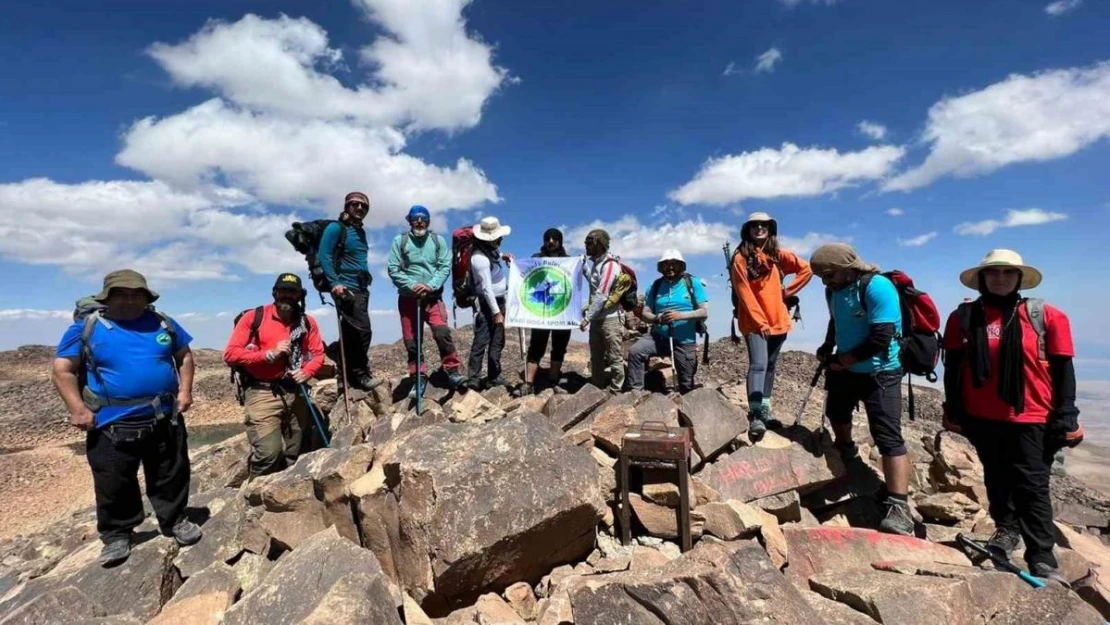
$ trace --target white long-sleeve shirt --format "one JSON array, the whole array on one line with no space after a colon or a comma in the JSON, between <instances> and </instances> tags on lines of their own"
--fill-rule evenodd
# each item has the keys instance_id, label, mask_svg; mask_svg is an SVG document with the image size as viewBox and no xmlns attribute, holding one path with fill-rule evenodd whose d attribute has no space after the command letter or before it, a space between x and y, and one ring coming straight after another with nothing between
<instances>
[{"instance_id":1,"label":"white long-sleeve shirt","mask_svg":"<svg viewBox=\"0 0 1110 625\"><path fill-rule=\"evenodd\" d=\"M619 316L618 306L606 306L605 301L609 296L621 270L620 265L616 258L607 253L598 259L588 259L584 264L584 271L591 288L590 304L585 312L584 317L592 321L598 319Z\"/></svg>"},{"instance_id":2,"label":"white long-sleeve shirt","mask_svg":"<svg viewBox=\"0 0 1110 625\"><path fill-rule=\"evenodd\" d=\"M470 270L474 281L475 291L478 296L484 298L493 314L502 313L495 298L506 296L508 287L507 274L502 263L492 263L486 255L475 250L471 257L471 263Z\"/></svg>"}]
</instances>

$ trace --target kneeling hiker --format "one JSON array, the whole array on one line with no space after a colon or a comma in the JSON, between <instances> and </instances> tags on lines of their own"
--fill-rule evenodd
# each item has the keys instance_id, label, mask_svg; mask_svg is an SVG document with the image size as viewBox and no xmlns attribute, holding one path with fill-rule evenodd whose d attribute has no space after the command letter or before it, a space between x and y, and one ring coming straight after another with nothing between
<instances>
[{"instance_id":1,"label":"kneeling hiker","mask_svg":"<svg viewBox=\"0 0 1110 625\"><path fill-rule=\"evenodd\" d=\"M825 342L818 350L818 358L828 364L826 413L835 435L835 444L844 458L859 453L852 439L852 412L860 401L864 403L871 435L882 457L882 466L885 479L884 517L879 528L882 532L913 535L914 525L907 499L910 470L906 447L901 430L901 381L900 346L895 337L902 335L902 315L899 294L891 280L880 274L878 268L861 260L850 246L843 244L829 244L816 249L810 261L813 270L826 286L830 312L830 323Z\"/></svg>"},{"instance_id":2,"label":"kneeling hiker","mask_svg":"<svg viewBox=\"0 0 1110 625\"><path fill-rule=\"evenodd\" d=\"M1073 361L1074 352L1068 316L1042 300L1023 298L1019 291L1037 287L1043 279L1040 271L1023 263L1021 256L1010 250L992 250L979 265L961 273L960 282L981 294L976 301L962 304L948 318L943 341L946 350L944 427L964 434L973 443L982 462L991 516L997 528L987 547L1009 557L1024 537L1025 557L1033 575L1067 583L1058 572L1054 553L1055 533L1050 486L1050 469L1057 450L1078 445L1084 436L1075 404L1076 385Z\"/></svg>"},{"instance_id":3,"label":"kneeling hiker","mask_svg":"<svg viewBox=\"0 0 1110 625\"><path fill-rule=\"evenodd\" d=\"M150 307L160 296L148 287L144 276L127 268L107 274L101 292L92 298L95 304L84 318L77 316L60 341L53 365L52 381L70 413L70 424L86 432L86 456L93 475L98 531L104 546L98 562L104 566L117 564L129 558L134 528L140 525L145 517L137 473L142 464L147 494L163 535L173 535L179 545L192 545L201 539L201 528L184 517L189 495L190 470L186 429L182 414L191 407L194 361L189 345L193 338L175 321Z\"/></svg>"},{"instance_id":4,"label":"kneeling hiker","mask_svg":"<svg viewBox=\"0 0 1110 625\"><path fill-rule=\"evenodd\" d=\"M298 276L290 273L279 275L272 289L273 302L244 313L239 319L225 348L223 357L226 364L238 369L242 386L247 436L252 449L249 465L251 479L292 466L301 452L303 433L308 427L309 415L303 384L316 375L324 364L324 348L317 322L304 311L306 293Z\"/></svg>"},{"instance_id":5,"label":"kneeling hiker","mask_svg":"<svg viewBox=\"0 0 1110 625\"><path fill-rule=\"evenodd\" d=\"M426 381L426 363L421 358L419 374L416 370L417 349L423 345L423 323L430 325L440 355L442 368L447 374L452 387L460 386L466 381L459 372L460 363L447 320L447 310L442 298L443 287L451 271L451 254L443 237L429 230L430 214L427 208L418 205L411 208L407 217L410 227L410 233L398 235L393 242L388 261L388 275L398 290L398 310L400 314L402 335L407 354L409 376L419 376ZM410 396L415 397L418 385L414 384ZM422 394L427 386L422 383L419 387Z\"/></svg>"},{"instance_id":6,"label":"kneeling hiker","mask_svg":"<svg viewBox=\"0 0 1110 625\"><path fill-rule=\"evenodd\" d=\"M797 294L812 280L810 265L792 252L780 248L777 235L777 222L764 212L752 213L741 230L741 241L730 267L731 282L736 296L738 325L746 340L749 362L747 382L751 439L758 440L763 436L769 423L777 421L772 414L771 401L778 356L792 326L788 303L797 305ZM796 274L788 286L783 284L785 274Z\"/></svg>"},{"instance_id":7,"label":"kneeling hiker","mask_svg":"<svg viewBox=\"0 0 1110 625\"><path fill-rule=\"evenodd\" d=\"M477 310L474 315L474 335L468 362L468 387L473 390L507 385L501 374L501 357L505 342L504 310L508 286L507 273L501 263L511 258L500 253L500 245L504 237L511 233L511 227L501 225L497 217L484 217L473 229L474 242L470 268L476 295ZM488 352L488 377L483 386L481 376L483 359Z\"/></svg>"},{"instance_id":8,"label":"kneeling hiker","mask_svg":"<svg viewBox=\"0 0 1110 625\"><path fill-rule=\"evenodd\" d=\"M707 296L701 281L685 272L686 264L679 250L667 249L656 266L662 276L654 281L646 294L641 315L644 321L652 325L651 333L642 337L630 348L628 359L628 380L632 390L643 390L646 364L649 358L656 355L671 356L673 365L678 375L678 391L684 394L693 388L697 362L696 338L697 328L709 316Z\"/></svg>"}]
</instances>

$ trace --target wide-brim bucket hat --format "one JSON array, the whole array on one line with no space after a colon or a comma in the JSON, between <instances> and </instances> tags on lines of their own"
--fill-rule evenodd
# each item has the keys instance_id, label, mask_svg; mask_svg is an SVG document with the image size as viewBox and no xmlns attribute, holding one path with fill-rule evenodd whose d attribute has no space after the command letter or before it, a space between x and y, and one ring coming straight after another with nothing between
<instances>
[{"instance_id":1,"label":"wide-brim bucket hat","mask_svg":"<svg viewBox=\"0 0 1110 625\"><path fill-rule=\"evenodd\" d=\"M679 250L671 248L664 251L657 263L657 270L662 273L662 265L666 262L676 262L681 264L681 268L680 271L685 272L687 266L683 256Z\"/></svg>"},{"instance_id":2,"label":"wide-brim bucket hat","mask_svg":"<svg viewBox=\"0 0 1110 625\"><path fill-rule=\"evenodd\" d=\"M746 236L746 234L749 230L749 226L754 222L762 222L768 224L769 234L772 236L777 236L778 230L777 221L769 214L765 212L752 212L742 226L742 234Z\"/></svg>"},{"instance_id":3,"label":"wide-brim bucket hat","mask_svg":"<svg viewBox=\"0 0 1110 625\"><path fill-rule=\"evenodd\" d=\"M508 236L511 232L511 227L500 224L498 217L483 217L478 225L473 226L474 237L479 240L490 242Z\"/></svg>"},{"instance_id":4,"label":"wide-brim bucket hat","mask_svg":"<svg viewBox=\"0 0 1110 625\"><path fill-rule=\"evenodd\" d=\"M1042 273L1033 266L1025 264L1021 255L1012 250L1004 249L996 249L990 251L977 266L966 269L960 273L960 282L970 289L979 290L979 275L982 270L992 267L1011 267L1022 271L1022 279L1019 289L1023 290L1035 288L1040 285L1043 279Z\"/></svg>"},{"instance_id":5,"label":"wide-brim bucket hat","mask_svg":"<svg viewBox=\"0 0 1110 625\"><path fill-rule=\"evenodd\" d=\"M148 295L150 303L154 302L160 297L158 293L149 287L145 278L141 273L130 269L124 269L111 272L104 277L102 291L93 297L97 301L103 303L109 296L111 289L116 288L139 289L144 290Z\"/></svg>"}]
</instances>

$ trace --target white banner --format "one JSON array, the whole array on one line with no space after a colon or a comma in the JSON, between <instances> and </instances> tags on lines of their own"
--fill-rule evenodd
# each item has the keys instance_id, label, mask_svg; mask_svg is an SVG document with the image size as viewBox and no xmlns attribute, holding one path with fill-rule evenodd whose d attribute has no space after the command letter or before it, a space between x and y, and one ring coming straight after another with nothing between
<instances>
[{"instance_id":1,"label":"white banner","mask_svg":"<svg viewBox=\"0 0 1110 625\"><path fill-rule=\"evenodd\" d=\"M540 329L574 329L579 327L583 311L589 298L589 285L582 273L582 257L572 258L516 258L509 266L506 326L511 327L522 327Z\"/></svg>"}]
</instances>

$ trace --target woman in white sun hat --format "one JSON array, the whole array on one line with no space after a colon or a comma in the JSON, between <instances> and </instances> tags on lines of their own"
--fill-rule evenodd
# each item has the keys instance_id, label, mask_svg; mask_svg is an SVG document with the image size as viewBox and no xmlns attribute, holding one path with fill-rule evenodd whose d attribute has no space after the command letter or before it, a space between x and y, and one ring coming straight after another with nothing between
<instances>
[{"instance_id":1,"label":"woman in white sun hat","mask_svg":"<svg viewBox=\"0 0 1110 625\"><path fill-rule=\"evenodd\" d=\"M511 233L511 228L501 224L497 217L483 217L473 228L474 243L470 269L476 295L476 308L474 316L474 334L468 362L468 386L472 391L506 384L501 375L501 356L505 342L504 316L506 295L508 286L507 273L501 261L511 261L511 256L500 252L500 245L503 238ZM483 359L487 354L487 378L484 382L481 378Z\"/></svg>"},{"instance_id":2,"label":"woman in white sun hat","mask_svg":"<svg viewBox=\"0 0 1110 625\"><path fill-rule=\"evenodd\" d=\"M813 275L809 263L792 252L779 247L777 222L767 213L754 212L750 216L741 229L741 241L732 260L730 275L736 303L737 324L746 341L749 357L747 384L750 423L749 436L753 441L762 438L769 422L773 423L771 400L778 355L792 327L789 307L797 304L797 295L809 282ZM786 274L796 275L788 284L783 285Z\"/></svg>"},{"instance_id":3,"label":"woman in white sun hat","mask_svg":"<svg viewBox=\"0 0 1110 625\"><path fill-rule=\"evenodd\" d=\"M991 516L997 528L987 547L1008 557L1025 538L1025 559L1033 575L1066 583L1058 571L1054 551L1055 533L1049 486L1053 457L1060 448L1077 446L1083 437L1075 401L1074 350L1068 317L1063 312L1039 299L1024 298L1021 292L1039 286L1043 274L1012 250L995 249L977 265L960 273L960 282L981 294L977 300L961 304L950 316L945 329L944 428L964 434L973 442L983 466Z\"/></svg>"}]
</instances>

